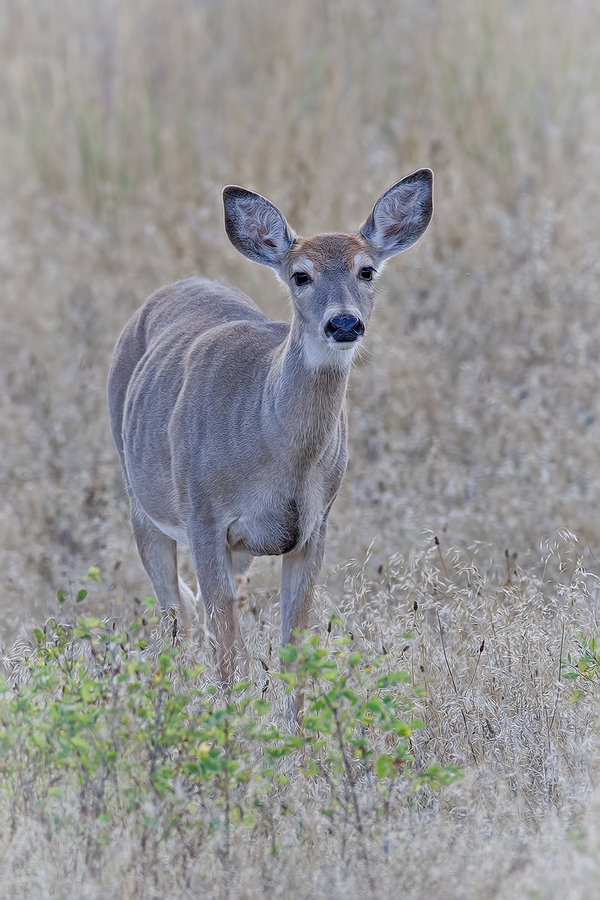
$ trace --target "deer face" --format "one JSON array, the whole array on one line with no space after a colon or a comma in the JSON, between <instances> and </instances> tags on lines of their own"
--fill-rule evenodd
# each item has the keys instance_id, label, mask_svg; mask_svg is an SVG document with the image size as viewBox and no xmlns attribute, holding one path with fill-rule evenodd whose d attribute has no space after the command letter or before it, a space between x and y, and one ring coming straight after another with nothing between
<instances>
[{"instance_id":1,"label":"deer face","mask_svg":"<svg viewBox=\"0 0 600 900\"><path fill-rule=\"evenodd\" d=\"M374 280L376 273L373 256L368 244L359 235L323 234L315 237L298 239L289 253L285 268L285 277L293 302L295 314L302 327L302 341L306 362L313 367L349 365L368 325L374 302Z\"/></svg>"},{"instance_id":2,"label":"deer face","mask_svg":"<svg viewBox=\"0 0 600 900\"><path fill-rule=\"evenodd\" d=\"M241 253L250 259L273 268L290 291L306 362L313 368L348 366L365 332L374 304L374 278L387 259L413 245L425 231L431 219L433 209L432 200L433 174L429 169L421 169L401 180L381 196L363 225L356 234L321 234L308 238L297 237L277 208L263 197L240 187L231 186L224 189L225 227L230 240Z\"/></svg>"}]
</instances>

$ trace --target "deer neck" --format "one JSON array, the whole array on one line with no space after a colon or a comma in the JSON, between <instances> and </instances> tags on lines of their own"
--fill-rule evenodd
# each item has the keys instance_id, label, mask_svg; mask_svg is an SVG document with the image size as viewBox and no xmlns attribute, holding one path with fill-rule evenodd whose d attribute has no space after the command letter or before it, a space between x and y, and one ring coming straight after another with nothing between
<instances>
[{"instance_id":1,"label":"deer neck","mask_svg":"<svg viewBox=\"0 0 600 900\"><path fill-rule=\"evenodd\" d=\"M304 460L308 464L321 458L334 441L338 442L348 380L350 365L332 365L330 361L319 357L307 343L306 332L295 316L286 340L275 352L267 379L263 400L263 423L285 455L291 460Z\"/></svg>"}]
</instances>

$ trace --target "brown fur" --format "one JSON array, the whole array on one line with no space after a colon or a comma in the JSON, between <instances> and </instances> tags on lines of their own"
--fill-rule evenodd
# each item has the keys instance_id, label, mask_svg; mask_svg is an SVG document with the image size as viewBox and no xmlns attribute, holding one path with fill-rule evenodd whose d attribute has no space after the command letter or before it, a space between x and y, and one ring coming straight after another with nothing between
<instances>
[{"instance_id":1,"label":"brown fur","mask_svg":"<svg viewBox=\"0 0 600 900\"><path fill-rule=\"evenodd\" d=\"M360 252L369 253L369 247L365 240L358 236L338 233L326 233L306 238L299 237L292 250L292 256L301 255L307 256L313 263L316 271L321 272L335 259L341 259L346 267L352 267L356 254Z\"/></svg>"}]
</instances>

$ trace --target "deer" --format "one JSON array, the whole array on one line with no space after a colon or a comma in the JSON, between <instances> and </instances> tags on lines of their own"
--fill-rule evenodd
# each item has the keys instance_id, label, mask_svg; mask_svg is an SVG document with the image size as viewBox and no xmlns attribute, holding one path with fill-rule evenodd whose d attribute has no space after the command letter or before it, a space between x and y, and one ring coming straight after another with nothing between
<instances>
[{"instance_id":1,"label":"deer","mask_svg":"<svg viewBox=\"0 0 600 900\"><path fill-rule=\"evenodd\" d=\"M424 167L403 178L383 193L360 228L352 233L321 233L308 238L296 235L278 208L260 194L232 184L223 189L224 225L229 240L245 258L273 269L291 299L291 321L273 321L238 288L201 277L190 277L156 290L127 322L115 347L108 380L109 419L129 498L132 529L139 553L163 614L174 609L179 629L189 630L200 597L205 605L205 622L219 679L227 685L248 661L238 618L236 576L246 573L255 556L281 555L280 612L281 644L287 644L308 627L324 551L328 518L346 470L348 434L346 395L351 364L364 339L375 301L375 282L387 260L412 246L425 232L433 215L433 172ZM198 584L198 597L178 574L177 544L189 548Z\"/></svg>"}]
</instances>

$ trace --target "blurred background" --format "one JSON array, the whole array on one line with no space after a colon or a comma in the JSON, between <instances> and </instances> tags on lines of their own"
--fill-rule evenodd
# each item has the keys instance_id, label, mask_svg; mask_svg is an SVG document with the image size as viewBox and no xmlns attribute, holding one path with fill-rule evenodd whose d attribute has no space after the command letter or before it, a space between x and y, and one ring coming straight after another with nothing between
<instances>
[{"instance_id":1,"label":"blurred background","mask_svg":"<svg viewBox=\"0 0 600 900\"><path fill-rule=\"evenodd\" d=\"M51 611L55 594L96 564L117 600L151 593L130 534L128 506L105 412L105 381L112 348L128 317L155 287L196 273L238 285L275 318L287 317L286 298L270 272L238 257L223 233L220 192L225 183L240 183L271 198L298 232L357 229L381 192L420 165L435 169L435 218L423 241L387 266L364 358L353 372L349 397L351 442L348 474L334 508L322 580L337 564L363 557L373 540L372 566L384 565L390 553L407 554L436 534L445 547L490 545L489 558L501 563L506 549L537 564L541 542L561 527L575 533L593 571L600 556L600 105L600 7L591 0L286 0L94 0L5 0L0 7L0 543L1 638L9 641L23 623ZM256 576L268 584L269 561Z\"/></svg>"}]
</instances>

